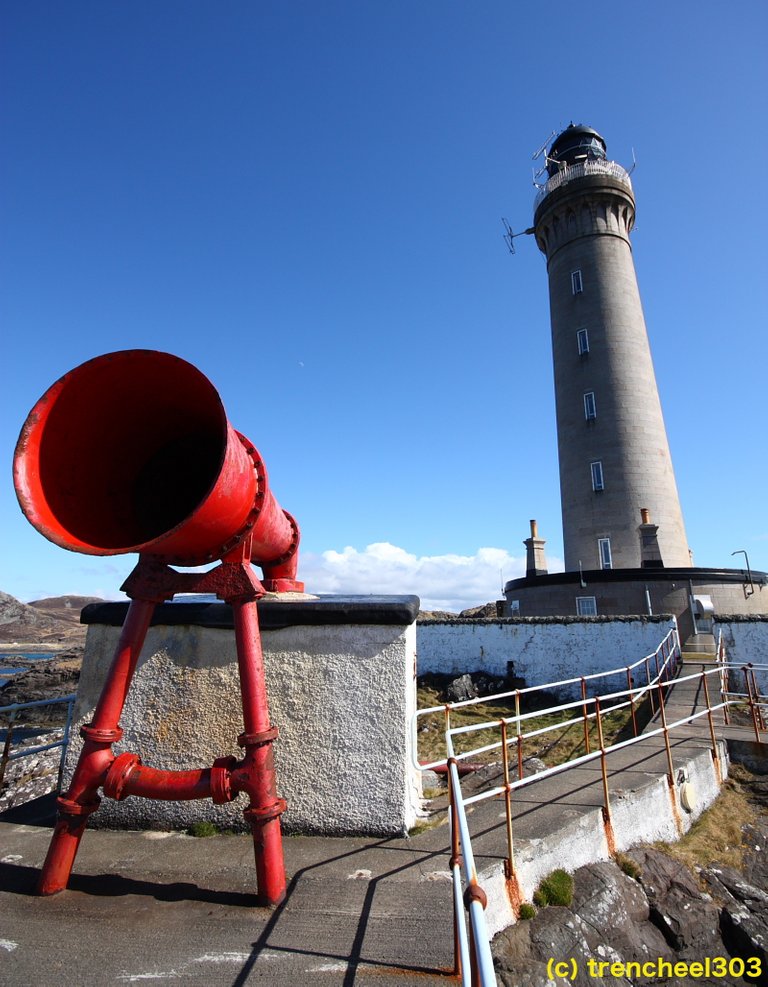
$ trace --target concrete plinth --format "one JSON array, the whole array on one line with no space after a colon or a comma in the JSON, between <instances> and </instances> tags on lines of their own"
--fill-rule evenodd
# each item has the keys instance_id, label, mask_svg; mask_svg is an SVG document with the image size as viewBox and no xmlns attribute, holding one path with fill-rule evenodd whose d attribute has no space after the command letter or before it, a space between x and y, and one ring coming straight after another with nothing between
<instances>
[{"instance_id":1,"label":"concrete plinth","mask_svg":"<svg viewBox=\"0 0 768 987\"><path fill-rule=\"evenodd\" d=\"M416 620L418 597L324 597L291 601L265 600L258 604L272 723L279 727L280 735L274 746L278 793L289 802L282 820L284 831L334 835L403 833L414 824L420 803L420 779L411 765L408 723L416 703ZM132 751L151 767L178 770L210 766L217 757L241 754L236 741L243 728L237 661L231 609L223 603L171 603L157 607L120 723L125 733L113 751ZM93 825L132 828L183 828L206 819L224 828L243 828L244 796L227 805L215 806L210 799L185 802L161 802L132 796L120 803L106 797L92 819ZM114 652L127 604L98 604L85 609L82 620L89 625L81 680L75 710L76 728L90 720ZM75 728L66 766L65 787L82 745Z\"/></svg>"}]
</instances>

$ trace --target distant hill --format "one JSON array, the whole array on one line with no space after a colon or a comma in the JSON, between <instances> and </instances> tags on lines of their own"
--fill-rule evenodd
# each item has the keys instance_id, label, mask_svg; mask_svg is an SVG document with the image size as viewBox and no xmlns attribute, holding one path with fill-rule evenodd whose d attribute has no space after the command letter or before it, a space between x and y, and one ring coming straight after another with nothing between
<instances>
[{"instance_id":1,"label":"distant hill","mask_svg":"<svg viewBox=\"0 0 768 987\"><path fill-rule=\"evenodd\" d=\"M497 619L500 615L500 606L504 601L497 601L465 609L458 613L443 611L420 611L418 615L418 621L441 620L480 619L478 618Z\"/></svg>"},{"instance_id":2,"label":"distant hill","mask_svg":"<svg viewBox=\"0 0 768 987\"><path fill-rule=\"evenodd\" d=\"M89 604L105 602L102 598L87 596L59 596L61 597L46 598L30 602L29 606L41 611L48 616L79 625L80 614L83 608Z\"/></svg>"},{"instance_id":3,"label":"distant hill","mask_svg":"<svg viewBox=\"0 0 768 987\"><path fill-rule=\"evenodd\" d=\"M86 628L79 623L80 610L88 603L103 601L92 597L66 596L40 600L30 604L25 604L10 595L0 591L0 644L43 644L67 646L84 643Z\"/></svg>"}]
</instances>

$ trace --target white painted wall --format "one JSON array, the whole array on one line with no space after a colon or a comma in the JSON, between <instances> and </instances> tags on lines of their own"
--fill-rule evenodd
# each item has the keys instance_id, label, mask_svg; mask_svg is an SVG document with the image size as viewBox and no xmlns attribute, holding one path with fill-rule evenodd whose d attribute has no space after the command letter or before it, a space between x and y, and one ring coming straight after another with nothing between
<instances>
[{"instance_id":1,"label":"white painted wall","mask_svg":"<svg viewBox=\"0 0 768 987\"><path fill-rule=\"evenodd\" d=\"M417 625L418 674L483 671L498 676L510 674L523 678L527 685L538 685L625 666L653 652L674 624L673 617L658 618L594 618L581 620L574 618L532 618L497 620L426 621ZM562 692L573 697L577 694L574 688Z\"/></svg>"},{"instance_id":2,"label":"white painted wall","mask_svg":"<svg viewBox=\"0 0 768 987\"><path fill-rule=\"evenodd\" d=\"M414 824L420 807L420 777L411 765L409 722L415 707L415 626L363 625L293 626L262 632L271 719L281 732L274 746L278 794L287 799L288 809L282 818L285 831L327 834L402 834ZM131 751L152 767L178 770L210 766L217 757L242 754L236 741L243 728L234 632L196 626L158 626L150 629L121 721L124 735L114 752ZM242 827L243 794L235 802L217 807L208 799L186 802L162 802L133 797L118 803L106 797L92 820L95 825L140 828L184 828L196 821L209 820L223 827ZM89 628L75 712L76 723L67 762L67 782L80 750L79 725L90 720L121 629L93 624Z\"/></svg>"},{"instance_id":3,"label":"white painted wall","mask_svg":"<svg viewBox=\"0 0 768 987\"><path fill-rule=\"evenodd\" d=\"M736 620L728 621L726 617L723 621L715 620L715 635L721 630L726 647L726 656L728 660L740 664L768 665L768 619ZM764 669L756 669L756 677L760 691L764 694L768 694L768 668Z\"/></svg>"}]
</instances>

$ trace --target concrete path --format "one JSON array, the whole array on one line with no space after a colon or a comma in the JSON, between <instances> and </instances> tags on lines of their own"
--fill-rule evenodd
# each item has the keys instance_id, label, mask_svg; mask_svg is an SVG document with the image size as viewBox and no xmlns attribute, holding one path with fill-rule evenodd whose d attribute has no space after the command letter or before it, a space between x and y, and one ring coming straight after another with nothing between
<instances>
[{"instance_id":1,"label":"concrete path","mask_svg":"<svg viewBox=\"0 0 768 987\"><path fill-rule=\"evenodd\" d=\"M52 798L0 815L0 985L48 987L70 984L86 987L160 981L214 985L270 984L279 987L314 985L424 985L451 982L446 975L453 963L451 887L448 870L448 835L443 800L434 802L432 827L410 839L346 839L286 837L284 843L289 885L286 903L273 911L254 906L253 844L246 836L217 836L200 840L176 833L86 831L68 891L49 898L36 897L33 888L50 839ZM514 798L514 828L517 853L535 855L543 845L557 849L561 866L568 866L573 827L603 803L599 762L522 789ZM643 789L667 773L664 743L654 738L609 756L611 792ZM479 869L500 868L506 845L503 800L481 803L469 817ZM705 718L702 727L672 741L675 764L682 764L710 747ZM493 778L494 769L486 769L484 783Z\"/></svg>"}]
</instances>

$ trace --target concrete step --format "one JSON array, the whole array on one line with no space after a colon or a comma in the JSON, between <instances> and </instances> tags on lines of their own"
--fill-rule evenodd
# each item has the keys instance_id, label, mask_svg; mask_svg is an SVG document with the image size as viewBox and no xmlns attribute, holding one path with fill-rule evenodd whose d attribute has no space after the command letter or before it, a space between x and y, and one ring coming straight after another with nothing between
<instances>
[{"instance_id":1,"label":"concrete step","mask_svg":"<svg viewBox=\"0 0 768 987\"><path fill-rule=\"evenodd\" d=\"M704 653L712 655L716 653L716 642L713 634L709 633L698 633L688 637L681 647L683 654L694 652L695 653Z\"/></svg>"}]
</instances>

